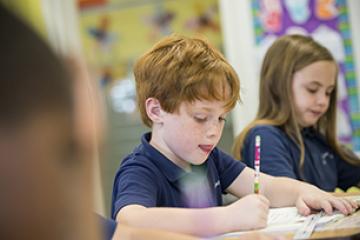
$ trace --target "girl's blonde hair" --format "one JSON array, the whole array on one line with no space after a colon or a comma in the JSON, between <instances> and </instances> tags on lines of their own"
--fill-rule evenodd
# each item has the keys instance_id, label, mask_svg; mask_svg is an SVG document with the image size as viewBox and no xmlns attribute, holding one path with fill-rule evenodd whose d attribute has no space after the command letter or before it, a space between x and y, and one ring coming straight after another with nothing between
<instances>
[{"instance_id":1,"label":"girl's blonde hair","mask_svg":"<svg viewBox=\"0 0 360 240\"><path fill-rule=\"evenodd\" d=\"M242 132L236 139L233 148L233 153L236 158L241 159L242 146L247 135L252 128L258 125L272 125L281 128L294 142L298 144L300 152L300 169L302 169L304 162L304 145L299 126L296 120L295 109L292 92L292 85L293 75L298 71L318 61L330 61L336 63L330 51L309 37L298 35L286 35L278 38L268 50L263 61L260 78L260 90L259 95L260 99L258 112L256 117ZM329 107L325 114L322 116L314 127L325 136L327 142L341 158L352 164L360 164L355 155L340 146L336 138L336 113L337 91L337 79L335 79L335 88L331 93Z\"/></svg>"}]
</instances>

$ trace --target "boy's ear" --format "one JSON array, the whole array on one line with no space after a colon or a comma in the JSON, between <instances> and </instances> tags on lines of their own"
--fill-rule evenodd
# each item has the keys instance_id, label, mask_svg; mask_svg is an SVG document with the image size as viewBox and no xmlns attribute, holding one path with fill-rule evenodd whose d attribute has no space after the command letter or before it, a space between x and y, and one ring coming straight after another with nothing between
<instances>
[{"instance_id":1,"label":"boy's ear","mask_svg":"<svg viewBox=\"0 0 360 240\"><path fill-rule=\"evenodd\" d=\"M146 109L147 114L153 123L161 123L162 121L163 111L161 107L161 105L158 99L154 98L148 98L145 103Z\"/></svg>"}]
</instances>

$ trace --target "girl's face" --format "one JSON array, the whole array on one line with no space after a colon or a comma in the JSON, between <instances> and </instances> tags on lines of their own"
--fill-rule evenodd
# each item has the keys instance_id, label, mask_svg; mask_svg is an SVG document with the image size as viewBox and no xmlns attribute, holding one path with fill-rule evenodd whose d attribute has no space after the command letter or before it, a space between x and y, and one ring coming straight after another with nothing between
<instances>
[{"instance_id":1,"label":"girl's face","mask_svg":"<svg viewBox=\"0 0 360 240\"><path fill-rule=\"evenodd\" d=\"M153 138L150 143L154 146L168 158L177 165L185 169L189 168L189 164L199 165L205 162L211 152L220 140L224 125L227 112L224 108L225 102L219 101L198 101L191 103L182 102L177 113L165 113L163 120L163 126L159 137L155 142Z\"/></svg>"},{"instance_id":2,"label":"girl's face","mask_svg":"<svg viewBox=\"0 0 360 240\"><path fill-rule=\"evenodd\" d=\"M318 121L326 112L329 106L330 98L331 94L335 87L336 76L337 72L335 63L331 61L317 61L294 73L292 87L292 91L298 124L302 127L307 127L315 125Z\"/></svg>"}]
</instances>

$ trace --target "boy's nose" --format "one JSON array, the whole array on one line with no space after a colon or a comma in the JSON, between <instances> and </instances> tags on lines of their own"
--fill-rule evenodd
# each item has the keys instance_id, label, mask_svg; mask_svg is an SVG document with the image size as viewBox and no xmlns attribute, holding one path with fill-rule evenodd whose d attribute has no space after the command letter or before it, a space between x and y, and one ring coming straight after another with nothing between
<instances>
[{"instance_id":1,"label":"boy's nose","mask_svg":"<svg viewBox=\"0 0 360 240\"><path fill-rule=\"evenodd\" d=\"M212 138L220 136L222 131L223 125L222 123L217 121L218 122L212 122L207 130L207 137Z\"/></svg>"}]
</instances>

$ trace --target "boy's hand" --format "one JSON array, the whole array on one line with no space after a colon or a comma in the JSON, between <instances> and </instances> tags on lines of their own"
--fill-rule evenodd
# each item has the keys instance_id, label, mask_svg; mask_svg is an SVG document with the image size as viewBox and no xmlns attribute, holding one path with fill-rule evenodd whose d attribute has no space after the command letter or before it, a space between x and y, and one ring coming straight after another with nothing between
<instances>
[{"instance_id":1,"label":"boy's hand","mask_svg":"<svg viewBox=\"0 0 360 240\"><path fill-rule=\"evenodd\" d=\"M323 191L316 188L312 192L305 195L300 195L296 202L296 206L299 213L305 216L311 214L311 210L324 210L326 214L331 214L333 211L333 209L338 209L342 213L346 215L350 214L356 210L359 206L356 202L349 199L334 196L329 193Z\"/></svg>"},{"instance_id":2,"label":"boy's hand","mask_svg":"<svg viewBox=\"0 0 360 240\"><path fill-rule=\"evenodd\" d=\"M238 200L232 204L228 206L229 210L229 217L230 215L234 224L234 229L239 230L248 230L252 229L263 228L267 226L267 222L269 207L270 203L269 200L262 195L258 194L250 194Z\"/></svg>"}]
</instances>

